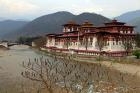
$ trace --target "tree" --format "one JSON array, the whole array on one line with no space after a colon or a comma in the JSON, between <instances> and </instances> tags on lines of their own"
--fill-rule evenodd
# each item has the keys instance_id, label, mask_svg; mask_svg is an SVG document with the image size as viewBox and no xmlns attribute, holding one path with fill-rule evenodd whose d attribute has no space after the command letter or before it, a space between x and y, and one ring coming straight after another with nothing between
<instances>
[{"instance_id":1,"label":"tree","mask_svg":"<svg viewBox=\"0 0 140 93\"><path fill-rule=\"evenodd\" d=\"M39 58L41 59L34 59L34 62L31 62L29 58L29 62L23 62L23 66L26 70L25 71L21 73L23 77L27 78L31 80L39 82L43 84L44 84L45 87L49 93L53 93L53 89L55 88L54 82L56 82L57 78L54 76L57 75L53 73L53 71L55 67L56 65L57 67L57 63L50 62L49 60L43 60L43 58Z\"/></svg>"},{"instance_id":2,"label":"tree","mask_svg":"<svg viewBox=\"0 0 140 93\"><path fill-rule=\"evenodd\" d=\"M31 42L37 39L41 37L26 37L22 36L18 38L17 43L21 44L25 44L30 45L33 43Z\"/></svg>"},{"instance_id":3,"label":"tree","mask_svg":"<svg viewBox=\"0 0 140 93\"><path fill-rule=\"evenodd\" d=\"M26 70L21 73L23 77L30 79L30 80L39 82L43 84L46 90L50 93L55 93L55 91L53 91L59 87L62 87L66 92L64 93L69 93L71 90L70 83L67 82L70 82L72 78L74 78L74 76L72 76L72 74L74 71L74 69L78 66L71 64L70 64L66 62L64 61L66 60L62 60L62 62L57 62L57 60L55 57L53 61L51 59L51 61L47 59L48 60L44 59L43 61L43 57L39 59L36 59L35 57L34 62L31 62L30 58L28 62L23 62L23 66L25 69ZM61 93L63 93L62 90Z\"/></svg>"},{"instance_id":4,"label":"tree","mask_svg":"<svg viewBox=\"0 0 140 93\"><path fill-rule=\"evenodd\" d=\"M17 43L22 44L26 43L25 42L25 38L23 37L19 37L17 41Z\"/></svg>"},{"instance_id":5,"label":"tree","mask_svg":"<svg viewBox=\"0 0 140 93\"><path fill-rule=\"evenodd\" d=\"M133 48L133 40L131 38L123 37L122 41L122 45L127 54L128 56L128 54Z\"/></svg>"},{"instance_id":6,"label":"tree","mask_svg":"<svg viewBox=\"0 0 140 93\"><path fill-rule=\"evenodd\" d=\"M136 46L139 48L140 48L140 33L137 33L135 37Z\"/></svg>"},{"instance_id":7,"label":"tree","mask_svg":"<svg viewBox=\"0 0 140 93\"><path fill-rule=\"evenodd\" d=\"M27 62L23 62L23 66L25 69L26 70L21 73L23 77L27 78L33 81L36 81L40 83L43 85L42 88L46 88L48 90L46 93L88 93L99 92L99 91L102 93L125 93L130 89L128 84L125 87L125 84L127 84L125 78L128 78L133 79L131 78L135 76L130 77L128 74L123 74L118 71L115 70L115 71L105 67L100 64L90 64L82 63L82 64L73 60L65 60L65 58L57 60L57 58L51 58L50 60L42 58L38 59L35 58L33 62L29 59L29 61ZM61 87L60 90L56 90L58 89L56 88ZM90 92L86 92L90 90ZM133 93L135 92L130 92Z\"/></svg>"},{"instance_id":8,"label":"tree","mask_svg":"<svg viewBox=\"0 0 140 93\"><path fill-rule=\"evenodd\" d=\"M70 42L70 38L66 38L66 40L65 44L67 49L69 48Z\"/></svg>"},{"instance_id":9,"label":"tree","mask_svg":"<svg viewBox=\"0 0 140 93\"><path fill-rule=\"evenodd\" d=\"M33 40L34 44L35 42L36 47L39 47L37 48L42 47L46 44L46 37L43 37Z\"/></svg>"},{"instance_id":10,"label":"tree","mask_svg":"<svg viewBox=\"0 0 140 93\"><path fill-rule=\"evenodd\" d=\"M97 46L99 50L101 56L102 52L102 51L104 47L106 42L105 43L104 37L104 33L98 33L97 36Z\"/></svg>"},{"instance_id":11,"label":"tree","mask_svg":"<svg viewBox=\"0 0 140 93\"><path fill-rule=\"evenodd\" d=\"M133 53L134 57L135 55L138 60L140 57L140 50L135 50Z\"/></svg>"},{"instance_id":12,"label":"tree","mask_svg":"<svg viewBox=\"0 0 140 93\"><path fill-rule=\"evenodd\" d=\"M89 45L88 40L88 38L86 36L83 40L83 44L84 44L86 51L88 48L88 43Z\"/></svg>"},{"instance_id":13,"label":"tree","mask_svg":"<svg viewBox=\"0 0 140 93\"><path fill-rule=\"evenodd\" d=\"M90 80L91 82L93 78L90 76L92 76L91 73L92 72L90 69L89 73L87 69L88 69L90 65L82 65L76 62L70 62L73 60L68 60L62 59L59 63L55 57L53 61L52 59L51 61L47 59L48 60L43 60L43 58L39 58L41 59L35 59L33 60L35 61L31 62L30 58L28 62L23 62L23 66L25 69L26 70L21 73L23 77L30 79L30 80L38 82L44 85L43 87L49 92L46 93L56 93L55 90L59 87L61 87L63 90L60 90L60 93L67 93L71 93L72 90L73 92L74 93L78 93L75 91L82 91L88 89L89 83ZM82 87L79 89L80 85ZM82 92L77 92L80 93Z\"/></svg>"}]
</instances>

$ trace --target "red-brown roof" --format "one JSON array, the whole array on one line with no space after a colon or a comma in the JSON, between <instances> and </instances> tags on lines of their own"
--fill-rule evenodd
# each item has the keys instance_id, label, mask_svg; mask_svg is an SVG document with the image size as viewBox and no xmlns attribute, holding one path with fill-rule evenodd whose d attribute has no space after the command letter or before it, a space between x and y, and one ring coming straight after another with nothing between
<instances>
[{"instance_id":1,"label":"red-brown roof","mask_svg":"<svg viewBox=\"0 0 140 93\"><path fill-rule=\"evenodd\" d=\"M106 27L108 25L123 25L127 23L122 22L118 22L118 21L114 19L115 20L110 21L112 22L105 23Z\"/></svg>"},{"instance_id":2,"label":"red-brown roof","mask_svg":"<svg viewBox=\"0 0 140 93\"><path fill-rule=\"evenodd\" d=\"M69 22L63 25L64 26L81 26L78 24L74 21L69 21Z\"/></svg>"},{"instance_id":3,"label":"red-brown roof","mask_svg":"<svg viewBox=\"0 0 140 93\"><path fill-rule=\"evenodd\" d=\"M86 21L80 26L85 27L94 27L93 24L88 21Z\"/></svg>"}]
</instances>

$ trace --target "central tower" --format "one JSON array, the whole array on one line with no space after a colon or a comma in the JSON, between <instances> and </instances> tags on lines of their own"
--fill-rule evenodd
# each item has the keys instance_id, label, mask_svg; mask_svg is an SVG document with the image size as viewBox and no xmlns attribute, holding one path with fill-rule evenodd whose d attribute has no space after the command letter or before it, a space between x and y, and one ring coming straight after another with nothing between
<instances>
[{"instance_id":1,"label":"central tower","mask_svg":"<svg viewBox=\"0 0 140 93\"><path fill-rule=\"evenodd\" d=\"M73 21L69 21L68 23L63 25L64 26L63 31L64 33L67 32L79 31L80 24L79 26L79 24L75 24L77 23Z\"/></svg>"}]
</instances>

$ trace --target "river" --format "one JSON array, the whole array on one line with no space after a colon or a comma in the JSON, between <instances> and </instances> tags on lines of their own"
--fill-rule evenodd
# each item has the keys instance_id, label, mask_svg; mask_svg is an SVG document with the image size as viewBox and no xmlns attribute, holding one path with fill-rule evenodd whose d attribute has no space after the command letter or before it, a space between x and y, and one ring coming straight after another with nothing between
<instances>
[{"instance_id":1,"label":"river","mask_svg":"<svg viewBox=\"0 0 140 93\"><path fill-rule=\"evenodd\" d=\"M22 45L16 45L18 46L14 46L10 47L10 50L0 50L0 93L4 93L4 89L5 91L5 93L11 93L13 92L9 92L8 89L5 89L11 87L12 85L13 82L17 82L18 80L22 80L21 77L22 79L21 72L23 71L22 62L24 61L26 62L30 59L28 58L32 59L41 57L42 55L37 53L28 46ZM10 84L11 86L9 86Z\"/></svg>"},{"instance_id":2,"label":"river","mask_svg":"<svg viewBox=\"0 0 140 93\"><path fill-rule=\"evenodd\" d=\"M22 66L21 66L23 61L27 61L30 59L28 58L33 59L37 57L41 57L41 54L37 54L36 52L29 48L29 46L19 45L21 46L14 46L9 49L11 50L2 51L1 49L0 54L0 64L1 72L4 72L8 74L12 77L18 77L20 75Z\"/></svg>"}]
</instances>

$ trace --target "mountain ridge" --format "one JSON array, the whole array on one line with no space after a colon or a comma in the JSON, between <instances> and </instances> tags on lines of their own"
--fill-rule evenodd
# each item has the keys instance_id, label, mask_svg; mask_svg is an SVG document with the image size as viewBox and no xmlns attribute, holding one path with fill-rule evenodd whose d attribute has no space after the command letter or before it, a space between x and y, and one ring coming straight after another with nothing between
<instances>
[{"instance_id":1,"label":"mountain ridge","mask_svg":"<svg viewBox=\"0 0 140 93\"><path fill-rule=\"evenodd\" d=\"M128 24L135 26L135 30L136 32L140 32L140 17L138 17L128 22Z\"/></svg>"},{"instance_id":2,"label":"mountain ridge","mask_svg":"<svg viewBox=\"0 0 140 93\"><path fill-rule=\"evenodd\" d=\"M4 21L0 21L0 37L6 34L17 30L18 29L19 29L28 23L27 21L23 21L11 20L2 20Z\"/></svg>"},{"instance_id":3,"label":"mountain ridge","mask_svg":"<svg viewBox=\"0 0 140 93\"><path fill-rule=\"evenodd\" d=\"M39 36L50 33L61 33L62 31L62 25L68 22L69 21L73 20L80 24L84 22L85 21L89 20L91 22L96 26L98 25L102 25L105 22L109 22L110 20L110 19L98 14L92 13L84 13L77 15L75 15L69 12L61 11L62 12L58 12L51 14L46 15L39 17L25 25L25 26L18 30L13 33L10 33L4 36L4 37L9 38L14 38L14 39L19 37L22 36L30 36L32 37Z\"/></svg>"},{"instance_id":4,"label":"mountain ridge","mask_svg":"<svg viewBox=\"0 0 140 93\"><path fill-rule=\"evenodd\" d=\"M119 16L115 17L117 20L125 22L128 22L138 17L140 17L140 10L134 10L136 11L131 11L124 13Z\"/></svg>"}]
</instances>

